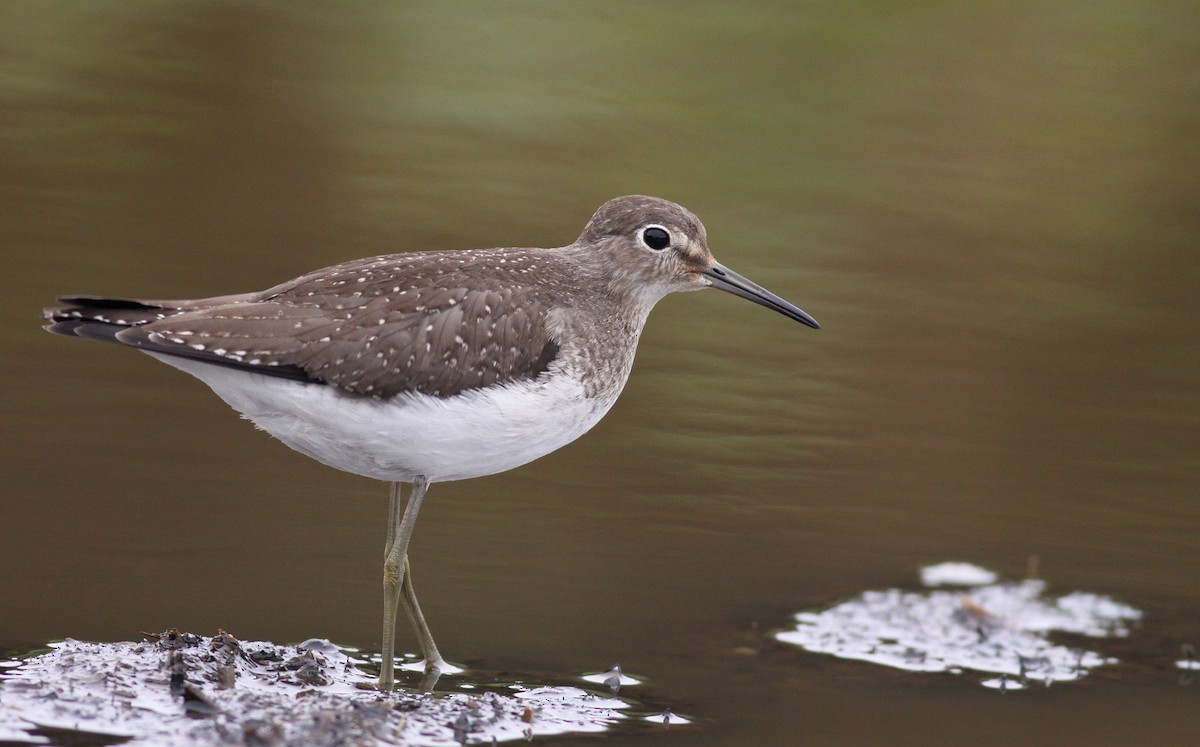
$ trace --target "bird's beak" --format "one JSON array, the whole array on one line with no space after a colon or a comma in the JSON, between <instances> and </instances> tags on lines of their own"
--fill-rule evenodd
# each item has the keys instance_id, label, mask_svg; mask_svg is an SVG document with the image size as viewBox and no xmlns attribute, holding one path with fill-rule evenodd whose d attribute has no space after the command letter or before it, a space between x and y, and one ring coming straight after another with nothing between
<instances>
[{"instance_id":1,"label":"bird's beak","mask_svg":"<svg viewBox=\"0 0 1200 747\"><path fill-rule=\"evenodd\" d=\"M778 312L789 318L816 329L821 327L815 319L799 308L771 292L718 263L714 263L712 267L700 273L709 280L711 286L749 300Z\"/></svg>"}]
</instances>

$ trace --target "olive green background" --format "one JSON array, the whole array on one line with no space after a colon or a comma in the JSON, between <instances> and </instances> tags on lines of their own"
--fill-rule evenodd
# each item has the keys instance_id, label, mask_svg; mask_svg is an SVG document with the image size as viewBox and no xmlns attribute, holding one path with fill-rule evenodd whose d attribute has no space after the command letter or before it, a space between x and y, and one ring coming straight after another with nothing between
<instances>
[{"instance_id":1,"label":"olive green background","mask_svg":"<svg viewBox=\"0 0 1200 747\"><path fill-rule=\"evenodd\" d=\"M1179 645L1200 640L1200 34L1196 2L626 3L8 2L0 16L0 248L3 254L0 646L18 651L60 637L115 641L169 626L285 642L316 636L377 649L386 486L311 463L243 423L199 383L133 352L42 334L37 315L60 292L184 298L258 289L335 261L395 251L570 243L598 204L621 193L651 193L683 203L704 219L715 256L815 315L818 332L721 293L665 299L649 321L633 376L614 412L579 442L508 475L433 486L414 537L413 561L423 603L444 654L477 669L559 677L619 664L649 681L638 694L698 719L699 729L658 732L638 744L1155 744L1194 739L1198 688L1179 684ZM1018 578L1033 554L1054 590L1108 593L1147 612L1130 639L1089 644L1124 661L1082 682L1001 695L960 677L906 674L794 652L768 638L793 613L875 588L912 584L921 564L967 559Z\"/></svg>"}]
</instances>

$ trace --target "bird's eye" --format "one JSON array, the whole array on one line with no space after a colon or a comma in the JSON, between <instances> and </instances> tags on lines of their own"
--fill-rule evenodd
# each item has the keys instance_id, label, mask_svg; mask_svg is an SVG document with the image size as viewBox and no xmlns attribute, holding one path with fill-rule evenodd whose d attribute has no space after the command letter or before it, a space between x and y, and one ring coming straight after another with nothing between
<instances>
[{"instance_id":1,"label":"bird's eye","mask_svg":"<svg viewBox=\"0 0 1200 747\"><path fill-rule=\"evenodd\" d=\"M670 234L664 228L656 226L651 226L642 230L641 235L642 242L649 248L656 251L661 251L670 245Z\"/></svg>"}]
</instances>

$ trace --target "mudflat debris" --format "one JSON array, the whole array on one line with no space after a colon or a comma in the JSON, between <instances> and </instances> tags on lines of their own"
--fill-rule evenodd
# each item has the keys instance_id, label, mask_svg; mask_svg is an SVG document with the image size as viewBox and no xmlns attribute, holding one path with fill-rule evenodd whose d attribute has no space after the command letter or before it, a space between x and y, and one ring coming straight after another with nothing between
<instances>
[{"instance_id":1,"label":"mudflat debris","mask_svg":"<svg viewBox=\"0 0 1200 747\"><path fill-rule=\"evenodd\" d=\"M294 646L239 640L225 632L209 637L172 630L138 642L92 643L70 640L50 645L49 651L2 663L0 673L0 740L47 744L46 729L63 729L113 737L110 743L191 747L199 745L246 745L268 747L279 745L394 745L447 746L510 741L544 735L606 731L627 717L628 700L565 685L530 686L517 683L495 685L493 690L472 685L471 692L380 692L374 689L374 677L363 670L368 658L316 638Z\"/></svg>"}]
</instances>

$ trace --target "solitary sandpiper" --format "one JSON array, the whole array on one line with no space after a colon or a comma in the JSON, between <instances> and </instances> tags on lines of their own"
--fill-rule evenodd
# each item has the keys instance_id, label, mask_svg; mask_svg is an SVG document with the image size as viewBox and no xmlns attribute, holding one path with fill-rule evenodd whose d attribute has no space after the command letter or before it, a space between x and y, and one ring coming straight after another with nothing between
<instances>
[{"instance_id":1,"label":"solitary sandpiper","mask_svg":"<svg viewBox=\"0 0 1200 747\"><path fill-rule=\"evenodd\" d=\"M376 256L324 268L260 292L190 300L136 300L70 295L45 312L50 332L117 343L139 349L206 382L229 405L292 448L329 466L391 483L391 509L385 553L383 651L379 688L390 691L394 682L394 629L399 600L403 599L421 646L426 673L434 676L448 667L435 644L413 591L407 549L420 504L430 483L490 475L518 467L568 444L592 428L613 405L629 376L642 327L656 302L671 292L718 288L767 307L813 328L819 324L802 310L716 262L708 248L705 228L694 214L679 205L651 196L624 196L601 205L575 242L562 248L505 248ZM407 503L402 506L401 484L413 485Z\"/></svg>"}]
</instances>

